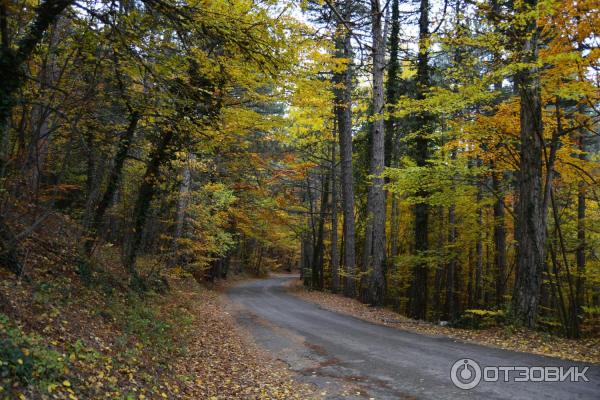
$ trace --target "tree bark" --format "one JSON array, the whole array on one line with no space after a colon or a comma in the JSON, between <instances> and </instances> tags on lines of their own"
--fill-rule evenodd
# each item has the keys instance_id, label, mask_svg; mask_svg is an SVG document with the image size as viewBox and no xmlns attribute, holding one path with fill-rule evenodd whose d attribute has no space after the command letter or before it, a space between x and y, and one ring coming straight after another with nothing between
<instances>
[{"instance_id":1,"label":"tree bark","mask_svg":"<svg viewBox=\"0 0 600 400\"><path fill-rule=\"evenodd\" d=\"M175 266L178 261L179 240L183 237L186 219L187 211L189 205L191 188L192 186L192 177L190 163L195 159L194 155L189 153L186 162L182 169L182 179L179 190L175 220L175 224L172 242L172 255L170 258L170 262L171 266Z\"/></svg>"},{"instance_id":2,"label":"tree bark","mask_svg":"<svg viewBox=\"0 0 600 400\"><path fill-rule=\"evenodd\" d=\"M90 231L91 237L87 238L84 247L87 254L90 255L93 249L95 241L95 236L99 233L104 216L118 188L118 185L121 179L124 163L129 151L138 122L140 117L139 113L134 111L130 116L130 120L127 129L122 135L119 141L118 148L113 164L108 176L107 186L97 206L92 220L90 226Z\"/></svg>"},{"instance_id":3,"label":"tree bark","mask_svg":"<svg viewBox=\"0 0 600 400\"><path fill-rule=\"evenodd\" d=\"M176 130L168 128L163 134L159 142L151 154L138 194L133 213L133 227L129 232L129 239L124 251L123 264L132 277L134 285L142 285L141 289L143 289L143 285L135 267L135 263L137 255L141 242L142 236L151 202L155 194L159 176L160 168L169 157L171 144Z\"/></svg>"},{"instance_id":4,"label":"tree bark","mask_svg":"<svg viewBox=\"0 0 600 400\"><path fill-rule=\"evenodd\" d=\"M338 293L340 285L339 278L339 266L338 243L338 213L337 215L338 207L337 193L336 170L336 147L337 145L334 140L331 145L332 146L331 155L331 233L331 289L333 293Z\"/></svg>"},{"instance_id":5,"label":"tree bark","mask_svg":"<svg viewBox=\"0 0 600 400\"><path fill-rule=\"evenodd\" d=\"M480 307L482 306L483 292L483 237L482 231L483 225L483 211L481 205L481 203L483 196L481 184L482 183L478 182L477 201L477 226L476 255L475 287L475 306ZM475 163L478 167L481 162L478 158Z\"/></svg>"},{"instance_id":6,"label":"tree bark","mask_svg":"<svg viewBox=\"0 0 600 400\"><path fill-rule=\"evenodd\" d=\"M448 244L451 249L450 258L446 266L446 282L445 305L445 317L449 320L454 320L457 316L457 297L456 284L455 282L457 274L457 263L454 246L456 241L457 234L455 216L455 205L451 204L448 210Z\"/></svg>"},{"instance_id":7,"label":"tree bark","mask_svg":"<svg viewBox=\"0 0 600 400\"><path fill-rule=\"evenodd\" d=\"M389 44L390 56L388 64L388 75L386 85L386 102L388 107L393 107L397 102L401 94L401 83L400 78L401 68L399 56L399 41L400 27L399 4L399 0L393 0L391 5L392 9L391 14L391 26ZM391 166L396 148L395 143L397 139L397 118L390 117L385 120L385 166Z\"/></svg>"},{"instance_id":8,"label":"tree bark","mask_svg":"<svg viewBox=\"0 0 600 400\"><path fill-rule=\"evenodd\" d=\"M342 21L338 21L335 41L337 57L348 59L346 71L335 73L333 78L336 85L334 92L336 116L339 132L343 218L343 238L344 242L343 263L346 276L344 290L345 295L351 297L355 296L356 284L355 224L354 215L355 204L354 199L354 183L352 153L352 104L351 100L353 71L352 66L353 55L351 41L351 33ZM343 17L347 22L351 14L349 0L344 0L342 4Z\"/></svg>"},{"instance_id":9,"label":"tree bark","mask_svg":"<svg viewBox=\"0 0 600 400\"><path fill-rule=\"evenodd\" d=\"M330 176L326 172L322 178L322 189L320 203L318 228L317 229L317 235L315 239L315 250L313 255L312 270L312 280L311 287L315 289L322 290L323 288L323 273L324 267L323 263L324 255L324 229L327 210L327 203L329 188L329 182Z\"/></svg>"},{"instance_id":10,"label":"tree bark","mask_svg":"<svg viewBox=\"0 0 600 400\"><path fill-rule=\"evenodd\" d=\"M496 307L501 308L504 302L504 297L506 289L506 236L505 217L504 200L500 183L500 179L497 172L492 172L492 183L493 189L498 197L494 204L494 252L495 273L496 285Z\"/></svg>"},{"instance_id":11,"label":"tree bark","mask_svg":"<svg viewBox=\"0 0 600 400\"><path fill-rule=\"evenodd\" d=\"M390 57L388 64L388 75L386 93L386 98L387 106L390 107L396 104L401 94L401 82L400 77L401 67L399 57L399 41L400 27L399 0L393 0L391 6L391 26L389 43ZM385 131L385 162L386 166L395 166L399 158L398 137L398 123L397 118L390 117L386 120ZM399 218L398 199L397 194L391 193L390 245L388 263L393 265L395 257L397 257L399 252L398 233Z\"/></svg>"},{"instance_id":12,"label":"tree bark","mask_svg":"<svg viewBox=\"0 0 600 400\"><path fill-rule=\"evenodd\" d=\"M517 253L517 269L512 304L514 319L516 323L532 328L536 325L545 254L548 188L543 188L543 134L539 72L537 66L528 66L517 74L517 81L520 98L520 142L519 195L517 206L517 224L516 229ZM538 28L535 16L528 16L520 50L522 63L533 65L538 61ZM527 0L518 12L526 12L537 7L537 0ZM551 186L551 179L546 183Z\"/></svg>"},{"instance_id":13,"label":"tree bark","mask_svg":"<svg viewBox=\"0 0 600 400\"><path fill-rule=\"evenodd\" d=\"M583 308L585 296L585 279L586 257L585 253L586 247L586 226L585 222L586 210L586 182L582 180L578 185L577 218L577 234L578 244L576 252L577 280L576 278L576 308L577 318L583 315ZM585 149L583 133L580 133L578 140L578 145L580 152L579 158L585 161Z\"/></svg>"},{"instance_id":14,"label":"tree bark","mask_svg":"<svg viewBox=\"0 0 600 400\"><path fill-rule=\"evenodd\" d=\"M370 172L372 176L368 194L367 207L367 234L371 236L365 238L364 257L366 261L365 270L370 272L368 294L366 300L369 304L382 305L384 301L385 285L383 270L385 259L385 219L386 215L384 181L383 176L385 160L384 103L384 80L385 56L384 41L382 29L382 22L383 12L379 0L371 0L372 31L373 87L373 97L372 110L374 118L372 125L372 138Z\"/></svg>"},{"instance_id":15,"label":"tree bark","mask_svg":"<svg viewBox=\"0 0 600 400\"><path fill-rule=\"evenodd\" d=\"M424 92L429 85L428 47L429 33L429 0L421 0L420 5L419 30L419 51L417 63L417 95L420 99L424 98ZM428 267L426 262L420 258L414 267L411 289L409 315L416 319L425 319L427 315L428 279ZM418 257L424 257L428 248L428 203L420 202L414 206L415 222L415 250ZM417 166L423 167L427 166L428 150L428 141L427 134L431 117L426 114L422 114L418 118L421 126L416 138L415 149L415 159ZM421 190L417 193L421 197L425 197L427 193Z\"/></svg>"}]
</instances>

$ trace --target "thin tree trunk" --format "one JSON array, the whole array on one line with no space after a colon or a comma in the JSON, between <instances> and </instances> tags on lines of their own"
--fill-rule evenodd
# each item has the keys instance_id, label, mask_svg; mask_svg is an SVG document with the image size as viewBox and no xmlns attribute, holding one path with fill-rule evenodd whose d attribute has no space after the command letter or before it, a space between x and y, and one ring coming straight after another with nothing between
<instances>
[{"instance_id":1,"label":"thin tree trunk","mask_svg":"<svg viewBox=\"0 0 600 400\"><path fill-rule=\"evenodd\" d=\"M170 258L170 262L171 266L176 265L178 259L179 241L183 236L187 211L189 204L189 200L192 182L192 177L190 164L194 159L194 154L189 154L185 164L182 169L182 179L179 190L175 220L175 224L172 241L172 255Z\"/></svg>"},{"instance_id":2,"label":"thin tree trunk","mask_svg":"<svg viewBox=\"0 0 600 400\"><path fill-rule=\"evenodd\" d=\"M351 99L353 71L352 66L352 59L353 55L351 41L351 33L342 21L338 21L335 44L337 57L348 59L347 70L333 74L336 87L334 91L335 99L335 109L339 132L341 172L343 219L343 238L344 242L343 261L346 277L345 281L344 294L350 297L355 295L356 280L355 273L356 264L355 243L354 196L354 181L352 159L352 104ZM343 8L342 12L343 18L348 22L350 15L350 0L342 1Z\"/></svg>"},{"instance_id":3,"label":"thin tree trunk","mask_svg":"<svg viewBox=\"0 0 600 400\"><path fill-rule=\"evenodd\" d=\"M332 146L331 155L331 219L331 289L333 293L338 293L340 285L339 278L339 266L338 243L338 216L337 211L338 207L336 173L336 147L337 145L334 140L331 145Z\"/></svg>"},{"instance_id":4,"label":"thin tree trunk","mask_svg":"<svg viewBox=\"0 0 600 400\"><path fill-rule=\"evenodd\" d=\"M475 282L475 306L481 307L481 304L483 296L483 239L482 235L483 219L483 211L481 207L482 193L481 183L478 183L477 200L477 223L478 227L476 245L476 259ZM476 160L478 167L481 160Z\"/></svg>"},{"instance_id":5,"label":"thin tree trunk","mask_svg":"<svg viewBox=\"0 0 600 400\"><path fill-rule=\"evenodd\" d=\"M456 241L457 232L456 232L455 209L455 205L451 204L448 210L448 244L450 249L449 260L446 267L446 282L445 315L448 320L453 320L457 318L457 313L456 296L457 298L455 278L456 280L456 267L457 263L454 246Z\"/></svg>"},{"instance_id":6,"label":"thin tree trunk","mask_svg":"<svg viewBox=\"0 0 600 400\"><path fill-rule=\"evenodd\" d=\"M140 117L139 113L134 111L130 116L130 121L127 129L122 135L120 139L117 152L115 156L114 162L108 176L107 186L96 208L90 227L91 237L87 238L84 246L87 254L91 254L94 246L95 240L94 236L98 234L100 230L104 216L118 188L118 185L121 179L124 163L129 151L134 134Z\"/></svg>"},{"instance_id":7,"label":"thin tree trunk","mask_svg":"<svg viewBox=\"0 0 600 400\"><path fill-rule=\"evenodd\" d=\"M391 14L391 26L389 43L390 57L388 64L388 75L386 85L386 102L388 107L391 107L397 103L401 94L401 83L400 78L401 68L399 56L399 43L400 27L399 4L399 0L393 0L391 5L392 9ZM395 157L397 129L397 118L392 117L388 117L385 122L385 166L392 166L392 161Z\"/></svg>"},{"instance_id":8,"label":"thin tree trunk","mask_svg":"<svg viewBox=\"0 0 600 400\"><path fill-rule=\"evenodd\" d=\"M417 63L417 95L420 99L424 98L424 92L429 85L428 47L429 35L429 0L421 0L420 5L419 30L419 51ZM419 319L425 319L427 315L428 279L428 266L424 259L419 259L413 269L413 281L411 286L410 307L409 313L412 318ZM415 222L415 250L418 257L424 257L428 248L428 203L420 202L414 206ZM427 132L430 128L431 118L428 114L420 114L419 119L421 127L416 139L415 157L417 166L422 167L427 166L428 150L428 143ZM421 190L417 194L421 197L425 197L427 193Z\"/></svg>"},{"instance_id":9,"label":"thin tree trunk","mask_svg":"<svg viewBox=\"0 0 600 400\"><path fill-rule=\"evenodd\" d=\"M327 210L327 201L329 194L329 186L330 174L325 173L322 179L323 182L320 202L319 219L316 239L315 242L315 250L313 255L312 270L312 278L311 287L315 289L322 290L323 288L323 273L324 265L323 267L324 241L324 229Z\"/></svg>"},{"instance_id":10,"label":"thin tree trunk","mask_svg":"<svg viewBox=\"0 0 600 400\"><path fill-rule=\"evenodd\" d=\"M498 197L494 204L494 252L496 288L496 307L501 308L504 302L504 297L506 290L505 283L506 285L506 233L505 220L504 197L501 191L500 184L500 180L497 172L492 172L492 183L493 189Z\"/></svg>"},{"instance_id":11,"label":"thin tree trunk","mask_svg":"<svg viewBox=\"0 0 600 400\"><path fill-rule=\"evenodd\" d=\"M401 94L401 83L400 78L401 68L399 56L400 23L399 4L399 0L392 0L391 9L391 26L389 43L390 57L388 64L388 75L386 93L386 100L388 108L396 104ZM386 121L385 130L385 162L386 166L395 166L399 157L398 139L399 131L398 133L397 119L393 117L389 117ZM389 257L387 263L393 265L398 254L399 239L398 234L399 219L398 198L397 194L391 193L390 246Z\"/></svg>"},{"instance_id":12,"label":"thin tree trunk","mask_svg":"<svg viewBox=\"0 0 600 400\"><path fill-rule=\"evenodd\" d=\"M585 181L581 180L578 185L577 218L577 234L578 244L576 252L577 279L576 282L576 308L577 316L581 321L583 314L583 308L585 296L585 279L586 257L585 253L586 249L586 226L585 222L586 212L586 185ZM581 160L585 160L585 149L583 133L580 133L578 140L578 145L580 152L579 157Z\"/></svg>"}]
</instances>

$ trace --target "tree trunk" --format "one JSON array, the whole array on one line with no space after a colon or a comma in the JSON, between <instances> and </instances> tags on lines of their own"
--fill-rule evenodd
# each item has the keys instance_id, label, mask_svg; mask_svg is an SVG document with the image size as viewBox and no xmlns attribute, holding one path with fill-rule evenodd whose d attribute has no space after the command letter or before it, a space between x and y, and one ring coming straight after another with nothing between
<instances>
[{"instance_id":1,"label":"tree trunk","mask_svg":"<svg viewBox=\"0 0 600 400\"><path fill-rule=\"evenodd\" d=\"M494 204L494 251L496 290L496 307L501 308L504 302L504 297L506 289L506 232L505 221L504 198L500 186L500 180L497 172L492 172L492 181L493 189L498 197Z\"/></svg>"},{"instance_id":2,"label":"tree trunk","mask_svg":"<svg viewBox=\"0 0 600 400\"><path fill-rule=\"evenodd\" d=\"M539 72L537 66L530 66L516 74L520 98L520 141L519 197L517 205L517 225L516 229L517 253L517 265L515 285L512 304L515 322L531 328L535 327L544 265L547 217L547 192L549 188L544 188L542 183L543 173L543 134ZM521 62L534 65L538 58L538 28L535 16L528 16L521 48ZM528 0L519 12L526 12L537 6L537 0ZM551 185L550 179L546 185Z\"/></svg>"},{"instance_id":3,"label":"tree trunk","mask_svg":"<svg viewBox=\"0 0 600 400\"><path fill-rule=\"evenodd\" d=\"M370 172L372 179L368 194L367 207L367 233L370 237L365 237L364 258L367 262L363 269L370 272L368 295L366 302L377 305L382 305L384 300L385 286L383 271L383 265L385 261L385 219L386 215L384 181L382 175L384 171L385 139L383 114L384 110L384 83L385 53L382 29L382 10L379 0L371 0L372 29L373 87L373 115L375 119L372 123L372 138Z\"/></svg>"},{"instance_id":4,"label":"tree trunk","mask_svg":"<svg viewBox=\"0 0 600 400\"><path fill-rule=\"evenodd\" d=\"M327 210L327 203L329 188L329 174L325 173L321 180L323 180L321 197L320 202L319 219L317 233L315 240L315 250L313 255L312 270L312 278L311 287L315 289L322 290L323 288L323 272L324 268L323 264L324 244L324 229Z\"/></svg>"},{"instance_id":5,"label":"tree trunk","mask_svg":"<svg viewBox=\"0 0 600 400\"><path fill-rule=\"evenodd\" d=\"M576 291L576 308L577 318L581 318L583 314L583 308L585 296L584 290L585 288L585 274L586 256L585 258L586 242L585 218L586 212L586 183L582 180L578 185L577 219L577 233L578 245L576 251L576 264L577 268ZM578 145L580 152L579 158L585 161L585 149L583 133L580 133L578 140Z\"/></svg>"},{"instance_id":6,"label":"tree trunk","mask_svg":"<svg viewBox=\"0 0 600 400\"><path fill-rule=\"evenodd\" d=\"M449 256L450 258L447 264L446 269L445 317L449 320L454 320L457 316L457 309L456 300L457 296L455 279L457 275L456 271L457 267L457 263L454 246L457 234L456 230L455 211L455 205L451 204L448 210L448 244L451 251Z\"/></svg>"},{"instance_id":7,"label":"tree trunk","mask_svg":"<svg viewBox=\"0 0 600 400\"><path fill-rule=\"evenodd\" d=\"M401 82L400 78L401 68L399 56L399 41L400 27L399 0L393 0L391 6L391 27L389 43L390 57L388 64L388 75L386 93L386 98L387 106L390 107L396 104L401 94ZM389 117L386 121L385 130L385 162L386 166L396 166L399 157L398 140L399 131L398 133L397 119L393 117ZM391 193L391 200L390 242L390 249L387 263L393 265L395 259L398 255L399 249L398 250L399 243L398 232L399 218L398 199L397 194Z\"/></svg>"},{"instance_id":8,"label":"tree trunk","mask_svg":"<svg viewBox=\"0 0 600 400\"><path fill-rule=\"evenodd\" d=\"M429 33L429 0L421 0L420 5L419 32L419 51L417 63L417 95L420 99L424 98L424 92L429 85L428 47ZM428 267L425 261L421 259L416 262L413 273L413 281L411 286L410 307L409 313L412 318L419 319L425 319L427 315L427 295ZM423 257L428 249L428 203L420 202L414 206L415 222L415 250L418 257ZM422 167L427 166L428 150L428 144L427 131L432 128L429 126L431 117L426 114L422 114L418 117L421 126L416 138L415 158L417 166ZM421 190L417 193L421 197L425 197L427 193Z\"/></svg>"},{"instance_id":9,"label":"tree trunk","mask_svg":"<svg viewBox=\"0 0 600 400\"><path fill-rule=\"evenodd\" d=\"M182 170L182 179L179 190L179 195L177 201L177 206L175 220L175 224L172 241L172 255L170 258L170 262L171 266L175 266L178 261L179 240L183 237L187 210L189 204L191 187L192 185L192 179L190 163L194 160L194 155L190 153Z\"/></svg>"},{"instance_id":10,"label":"tree trunk","mask_svg":"<svg viewBox=\"0 0 600 400\"><path fill-rule=\"evenodd\" d=\"M142 236L151 202L154 196L160 171L160 168L169 157L171 152L171 142L175 133L174 129L167 128L166 132L163 132L161 139L152 153L143 178L138 194L133 213L133 227L129 232L129 239L124 251L123 262L126 269L132 276L134 285L142 285L140 288L143 289L143 285L135 267L135 263L137 255L141 242Z\"/></svg>"},{"instance_id":11,"label":"tree trunk","mask_svg":"<svg viewBox=\"0 0 600 400\"><path fill-rule=\"evenodd\" d=\"M476 257L475 286L475 307L481 307L483 296L483 239L482 235L483 219L483 211L481 206L482 196L482 192L481 183L478 183L477 200L477 224ZM480 164L480 160L476 160L477 166Z\"/></svg>"},{"instance_id":12,"label":"tree trunk","mask_svg":"<svg viewBox=\"0 0 600 400\"><path fill-rule=\"evenodd\" d=\"M340 285L339 278L339 266L338 243L338 216L337 211L338 207L336 173L336 147L337 145L334 140L331 145L332 146L331 155L332 158L331 165L331 229L331 289L333 293L338 293Z\"/></svg>"},{"instance_id":13,"label":"tree trunk","mask_svg":"<svg viewBox=\"0 0 600 400\"><path fill-rule=\"evenodd\" d=\"M352 65L352 59L353 55L351 41L351 33L342 22L338 20L335 45L337 57L348 59L348 65L345 71L333 74L336 87L334 91L335 99L335 108L339 134L341 170L342 201L343 213L343 238L344 242L343 261L346 277L345 281L344 294L350 297L354 297L356 284L355 269L356 265L355 242L354 197L354 182L352 158L352 103L351 99L353 70ZM343 1L343 18L348 21L351 14L349 1Z\"/></svg>"},{"instance_id":14,"label":"tree trunk","mask_svg":"<svg viewBox=\"0 0 600 400\"><path fill-rule=\"evenodd\" d=\"M391 16L391 26L389 43L390 57L388 64L388 75L386 85L386 102L388 107L391 107L397 103L401 94L401 83L400 78L401 68L399 56L399 41L400 27L399 4L399 0L393 0L391 5L392 9ZM395 143L397 139L397 118L390 117L385 120L385 166L391 166L396 148Z\"/></svg>"},{"instance_id":15,"label":"tree trunk","mask_svg":"<svg viewBox=\"0 0 600 400\"><path fill-rule=\"evenodd\" d=\"M117 152L114 159L114 162L108 176L107 186L97 206L89 229L91 236L87 238L84 246L87 254L90 255L93 249L95 241L95 236L99 233L104 216L118 188L118 185L121 179L124 163L129 151L140 116L138 112L133 112L130 116L130 121L127 129L122 135L119 142Z\"/></svg>"}]
</instances>

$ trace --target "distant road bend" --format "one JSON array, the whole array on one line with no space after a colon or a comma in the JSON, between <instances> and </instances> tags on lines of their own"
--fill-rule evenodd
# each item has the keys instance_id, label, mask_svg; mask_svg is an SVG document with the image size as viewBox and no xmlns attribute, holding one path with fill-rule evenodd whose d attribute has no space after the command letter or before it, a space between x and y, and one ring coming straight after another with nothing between
<instances>
[{"instance_id":1,"label":"distant road bend","mask_svg":"<svg viewBox=\"0 0 600 400\"><path fill-rule=\"evenodd\" d=\"M315 384L330 399L512 399L600 399L600 366L596 366L460 342L446 337L417 334L370 323L353 317L329 311L287 293L285 287L293 277L277 277L243 283L231 289L228 294L236 308L238 321L252 333L257 343L286 363L301 376L301 381ZM469 358L484 366L569 366L589 367L586 376L590 382L481 382L474 389L466 390L455 387L450 378L451 367L458 359Z\"/></svg>"}]
</instances>

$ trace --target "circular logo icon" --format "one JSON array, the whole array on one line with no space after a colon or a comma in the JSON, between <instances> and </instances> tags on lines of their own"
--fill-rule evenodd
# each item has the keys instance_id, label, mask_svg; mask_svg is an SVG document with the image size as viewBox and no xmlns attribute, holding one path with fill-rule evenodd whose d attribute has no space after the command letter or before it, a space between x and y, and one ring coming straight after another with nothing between
<instances>
[{"instance_id":1,"label":"circular logo icon","mask_svg":"<svg viewBox=\"0 0 600 400\"><path fill-rule=\"evenodd\" d=\"M453 364L450 375L452 382L459 388L467 390L476 387L479 383L481 381L482 375L481 369L478 363L471 359L465 358L457 361Z\"/></svg>"}]
</instances>

